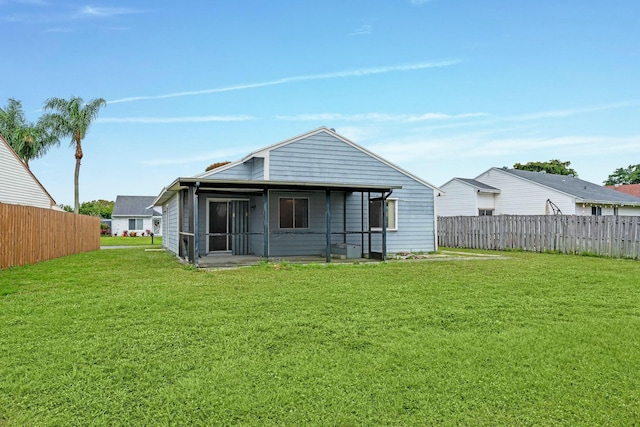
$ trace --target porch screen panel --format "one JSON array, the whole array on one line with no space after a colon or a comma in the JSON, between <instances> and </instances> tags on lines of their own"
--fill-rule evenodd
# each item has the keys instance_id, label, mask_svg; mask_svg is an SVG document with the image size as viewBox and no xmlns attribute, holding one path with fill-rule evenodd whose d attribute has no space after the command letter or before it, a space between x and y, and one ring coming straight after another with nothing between
<instances>
[{"instance_id":1,"label":"porch screen panel","mask_svg":"<svg viewBox=\"0 0 640 427\"><path fill-rule=\"evenodd\" d=\"M249 230L248 223L249 225L249 207L248 201L232 201L232 222L231 226L232 234L232 250L234 255L245 255L249 253L249 237L247 233Z\"/></svg>"},{"instance_id":2,"label":"porch screen panel","mask_svg":"<svg viewBox=\"0 0 640 427\"><path fill-rule=\"evenodd\" d=\"M209 220L209 227L210 233L227 233L227 202L211 202ZM218 236L209 236L209 251L227 251L227 242L228 236L224 235Z\"/></svg>"}]
</instances>

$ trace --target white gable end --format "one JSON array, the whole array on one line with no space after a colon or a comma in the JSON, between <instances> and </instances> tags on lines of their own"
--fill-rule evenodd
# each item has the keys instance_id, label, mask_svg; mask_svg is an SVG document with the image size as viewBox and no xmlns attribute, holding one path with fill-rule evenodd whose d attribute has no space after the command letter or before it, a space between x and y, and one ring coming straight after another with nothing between
<instances>
[{"instance_id":1,"label":"white gable end","mask_svg":"<svg viewBox=\"0 0 640 427\"><path fill-rule=\"evenodd\" d=\"M50 208L56 205L54 201L15 153L4 139L0 137L0 203L15 204L25 205L43 208Z\"/></svg>"}]
</instances>

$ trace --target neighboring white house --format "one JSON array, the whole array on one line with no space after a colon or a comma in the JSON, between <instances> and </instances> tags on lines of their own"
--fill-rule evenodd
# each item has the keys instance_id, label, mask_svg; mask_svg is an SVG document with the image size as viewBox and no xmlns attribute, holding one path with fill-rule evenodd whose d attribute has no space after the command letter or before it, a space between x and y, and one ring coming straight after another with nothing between
<instances>
[{"instance_id":1,"label":"neighboring white house","mask_svg":"<svg viewBox=\"0 0 640 427\"><path fill-rule=\"evenodd\" d=\"M42 208L59 210L55 201L16 153L4 138L0 134L0 203L32 206Z\"/></svg>"},{"instance_id":2,"label":"neighboring white house","mask_svg":"<svg viewBox=\"0 0 640 427\"><path fill-rule=\"evenodd\" d=\"M115 202L112 214L111 230L113 235L123 235L124 230L129 234L135 232L139 234L151 232L158 236L162 236L162 209L159 207L151 207L155 199L155 196L126 196L118 195Z\"/></svg>"},{"instance_id":3,"label":"neighboring white house","mask_svg":"<svg viewBox=\"0 0 640 427\"><path fill-rule=\"evenodd\" d=\"M437 199L437 211L439 216L467 216L508 214L513 215L546 215L560 213L567 215L623 215L640 216L640 198L620 192L570 176L503 168L491 168L474 179L453 178L440 188L446 193Z\"/></svg>"}]
</instances>

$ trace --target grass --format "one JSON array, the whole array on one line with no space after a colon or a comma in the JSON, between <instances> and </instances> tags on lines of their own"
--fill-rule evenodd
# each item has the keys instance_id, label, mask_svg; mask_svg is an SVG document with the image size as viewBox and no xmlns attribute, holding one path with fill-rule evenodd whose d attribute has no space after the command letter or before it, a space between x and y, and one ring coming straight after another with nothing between
<instances>
[{"instance_id":1,"label":"grass","mask_svg":"<svg viewBox=\"0 0 640 427\"><path fill-rule=\"evenodd\" d=\"M151 236L121 237L123 236L100 236L100 242L101 246L148 246L152 245L152 240ZM162 236L154 236L153 241L153 245L161 246L162 242Z\"/></svg>"},{"instance_id":2,"label":"grass","mask_svg":"<svg viewBox=\"0 0 640 427\"><path fill-rule=\"evenodd\" d=\"M635 425L640 419L640 280L640 264L636 261L547 254L509 253L509 260L410 262L352 265L323 265L265 264L245 269L205 272L183 267L166 253L133 249L86 253L0 272L0 425L394 425Z\"/></svg>"}]
</instances>

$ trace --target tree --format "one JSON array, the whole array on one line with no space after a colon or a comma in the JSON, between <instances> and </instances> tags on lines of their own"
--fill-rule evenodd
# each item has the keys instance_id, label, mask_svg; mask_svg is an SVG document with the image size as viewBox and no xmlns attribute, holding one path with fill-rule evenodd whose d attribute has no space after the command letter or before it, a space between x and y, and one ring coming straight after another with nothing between
<instances>
[{"instance_id":1,"label":"tree","mask_svg":"<svg viewBox=\"0 0 640 427\"><path fill-rule=\"evenodd\" d=\"M562 162L559 160L555 159L547 162L529 162L525 164L518 163L514 164L513 168L515 169L539 172L543 171L550 174L567 175L578 176L577 172L573 169L568 167L571 163L570 161Z\"/></svg>"},{"instance_id":2,"label":"tree","mask_svg":"<svg viewBox=\"0 0 640 427\"><path fill-rule=\"evenodd\" d=\"M217 162L210 165L205 169L205 172L225 165L231 163L230 161L224 161L220 162Z\"/></svg>"},{"instance_id":3,"label":"tree","mask_svg":"<svg viewBox=\"0 0 640 427\"><path fill-rule=\"evenodd\" d=\"M634 165L630 165L626 168L620 168L616 169L613 173L609 175L606 181L604 181L604 185L629 184L640 184L640 164L636 164Z\"/></svg>"},{"instance_id":4,"label":"tree","mask_svg":"<svg viewBox=\"0 0 640 427\"><path fill-rule=\"evenodd\" d=\"M81 97L73 97L68 100L60 98L51 98L46 101L44 105L44 111L51 111L43 117L43 122L52 132L57 141L61 138L67 137L71 138L70 146L75 148L75 157L76 161L74 177L74 213L79 213L79 176L81 161L83 157L82 142L92 122L97 116L100 109L106 105L106 101L101 98L94 99L85 104Z\"/></svg>"},{"instance_id":5,"label":"tree","mask_svg":"<svg viewBox=\"0 0 640 427\"><path fill-rule=\"evenodd\" d=\"M0 109L0 132L18 155L25 163L29 168L29 161L42 156L48 151L50 147L58 143L58 141L47 129L43 120L41 119L35 124L26 121L22 108L21 102L10 97L6 109Z\"/></svg>"},{"instance_id":6,"label":"tree","mask_svg":"<svg viewBox=\"0 0 640 427\"><path fill-rule=\"evenodd\" d=\"M88 202L83 202L80 206L79 213L85 215L97 216L104 219L110 219L111 217L114 205L114 202L100 199L101 200L95 200Z\"/></svg>"}]
</instances>

